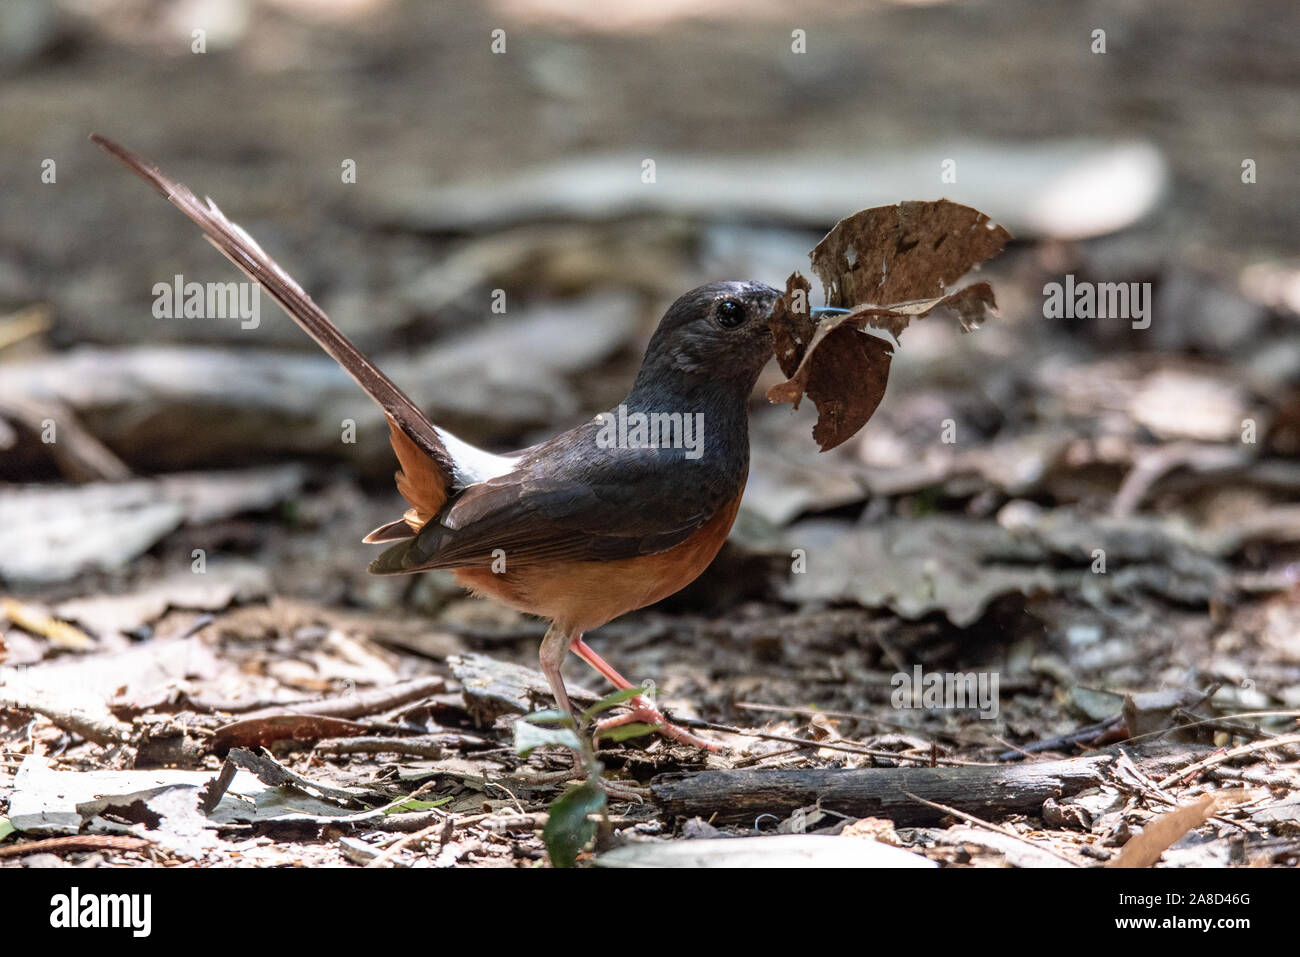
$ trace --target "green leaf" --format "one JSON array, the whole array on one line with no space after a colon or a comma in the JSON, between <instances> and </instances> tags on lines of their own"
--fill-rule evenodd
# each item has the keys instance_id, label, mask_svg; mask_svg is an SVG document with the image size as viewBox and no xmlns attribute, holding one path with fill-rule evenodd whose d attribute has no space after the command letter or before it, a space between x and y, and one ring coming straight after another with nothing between
<instances>
[{"instance_id":1,"label":"green leaf","mask_svg":"<svg viewBox=\"0 0 1300 957\"><path fill-rule=\"evenodd\" d=\"M648 689L640 686L635 686L619 690L601 699L584 712L583 719L584 723L589 720L595 715L641 695L648 695Z\"/></svg>"},{"instance_id":2,"label":"green leaf","mask_svg":"<svg viewBox=\"0 0 1300 957\"><path fill-rule=\"evenodd\" d=\"M570 789L550 805L548 819L543 831L543 839L553 866L559 868L572 867L576 861L577 855L595 835L598 823L587 817L598 812L605 806L606 795L595 780L590 779Z\"/></svg>"},{"instance_id":3,"label":"green leaf","mask_svg":"<svg viewBox=\"0 0 1300 957\"><path fill-rule=\"evenodd\" d=\"M433 801L425 801L417 799L413 799L384 810L385 815L394 813L426 810L440 807L451 802L454 798L449 796Z\"/></svg>"},{"instance_id":4,"label":"green leaf","mask_svg":"<svg viewBox=\"0 0 1300 957\"><path fill-rule=\"evenodd\" d=\"M543 724L560 723L570 727L575 726L572 718L564 711L557 709L547 709L529 713L521 720L534 724Z\"/></svg>"},{"instance_id":5,"label":"green leaf","mask_svg":"<svg viewBox=\"0 0 1300 957\"><path fill-rule=\"evenodd\" d=\"M581 753L582 745L575 731L570 728L541 728L525 720L519 720L514 723L514 746L517 753L525 757L538 747L553 745L563 746Z\"/></svg>"},{"instance_id":6,"label":"green leaf","mask_svg":"<svg viewBox=\"0 0 1300 957\"><path fill-rule=\"evenodd\" d=\"M623 725L619 725L606 729L597 732L597 738L614 743L620 742L625 740L650 734L658 730L663 725L642 723L630 723Z\"/></svg>"},{"instance_id":7,"label":"green leaf","mask_svg":"<svg viewBox=\"0 0 1300 957\"><path fill-rule=\"evenodd\" d=\"M9 818L5 817L0 817L0 842L2 842L12 834L16 832L16 828L12 824Z\"/></svg>"}]
</instances>

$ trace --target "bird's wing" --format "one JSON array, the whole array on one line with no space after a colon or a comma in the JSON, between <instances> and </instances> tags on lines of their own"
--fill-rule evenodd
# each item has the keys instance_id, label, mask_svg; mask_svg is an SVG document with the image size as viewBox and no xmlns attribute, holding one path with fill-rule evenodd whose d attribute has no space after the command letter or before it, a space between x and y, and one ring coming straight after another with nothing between
<instances>
[{"instance_id":1,"label":"bird's wing","mask_svg":"<svg viewBox=\"0 0 1300 957\"><path fill-rule=\"evenodd\" d=\"M539 447L510 472L466 488L437 520L426 525L415 538L386 550L369 568L377 574L397 574L436 568L487 566L503 554L509 568L554 561L607 561L661 552L686 540L739 495L744 483L744 467L736 474L725 473L706 458L683 462L669 449L597 449L592 430L581 427Z\"/></svg>"}]
</instances>

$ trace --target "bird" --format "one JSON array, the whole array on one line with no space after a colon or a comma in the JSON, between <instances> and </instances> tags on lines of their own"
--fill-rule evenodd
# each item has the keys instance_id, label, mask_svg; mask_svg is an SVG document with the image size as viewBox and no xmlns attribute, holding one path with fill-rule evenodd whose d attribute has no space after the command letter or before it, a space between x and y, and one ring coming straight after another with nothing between
<instances>
[{"instance_id":1,"label":"bird","mask_svg":"<svg viewBox=\"0 0 1300 957\"><path fill-rule=\"evenodd\" d=\"M362 541L389 546L369 564L369 572L385 576L448 568L459 585L549 622L539 650L539 664L560 709L577 720L560 670L572 651L621 691L634 686L586 643L583 635L619 617L668 597L694 581L711 563L727 538L738 511L749 468L748 410L751 393L774 348L768 320L783 294L760 281L716 281L688 291L669 306L652 335L630 390L619 405L538 445L507 455L485 452L432 423L410 398L349 341L299 285L236 223L143 157L96 133L91 140L159 191L202 229L209 241L260 287L365 390L384 412L399 469L394 480L407 508L402 516L370 532ZM597 731L632 722L649 724L668 739L715 752L721 747L670 721L648 695L640 694L628 700L629 711L597 723ZM650 440L641 423L684 426L667 442ZM814 314L848 310L813 309Z\"/></svg>"}]
</instances>

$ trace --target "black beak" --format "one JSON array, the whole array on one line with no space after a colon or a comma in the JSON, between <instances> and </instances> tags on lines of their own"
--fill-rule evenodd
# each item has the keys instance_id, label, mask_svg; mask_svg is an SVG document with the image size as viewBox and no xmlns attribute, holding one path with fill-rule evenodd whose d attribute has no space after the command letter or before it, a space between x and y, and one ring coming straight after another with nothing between
<instances>
[{"instance_id":1,"label":"black beak","mask_svg":"<svg viewBox=\"0 0 1300 957\"><path fill-rule=\"evenodd\" d=\"M825 316L843 315L850 314L852 310L843 308L831 307L815 307L810 310L812 318L819 321Z\"/></svg>"}]
</instances>

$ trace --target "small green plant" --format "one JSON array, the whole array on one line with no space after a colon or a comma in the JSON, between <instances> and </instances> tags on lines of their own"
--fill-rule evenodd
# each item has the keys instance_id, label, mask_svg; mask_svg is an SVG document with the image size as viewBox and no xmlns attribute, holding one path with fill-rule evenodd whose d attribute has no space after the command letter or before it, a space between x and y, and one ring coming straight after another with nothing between
<instances>
[{"instance_id":1,"label":"small green plant","mask_svg":"<svg viewBox=\"0 0 1300 957\"><path fill-rule=\"evenodd\" d=\"M515 750L525 758L537 747L558 745L573 750L585 777L549 805L547 822L542 834L552 866L572 867L582 849L595 837L597 826L594 815L604 816L607 798L601 775L603 767L595 758L595 737L590 738L582 732L598 714L647 692L644 688L634 687L617 691L601 699L585 711L578 722L561 710L551 709L531 713L514 724ZM640 723L629 723L597 732L599 738L616 742L651 733L658 726Z\"/></svg>"},{"instance_id":2,"label":"small green plant","mask_svg":"<svg viewBox=\"0 0 1300 957\"><path fill-rule=\"evenodd\" d=\"M396 813L420 811L438 808L451 802L454 797L448 797L427 801L413 799L393 805L383 810L384 815Z\"/></svg>"}]
</instances>

